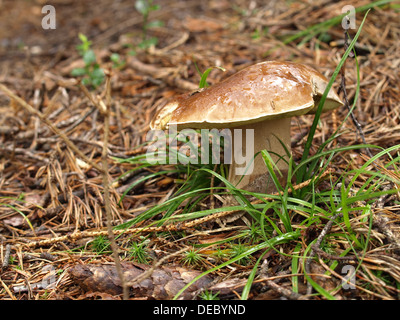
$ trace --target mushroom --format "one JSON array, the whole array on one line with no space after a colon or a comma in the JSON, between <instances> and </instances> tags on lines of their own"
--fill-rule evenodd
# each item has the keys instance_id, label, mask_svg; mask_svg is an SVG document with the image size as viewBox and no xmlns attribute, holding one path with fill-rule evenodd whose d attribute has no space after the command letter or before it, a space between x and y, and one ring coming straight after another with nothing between
<instances>
[{"instance_id":1,"label":"mushroom","mask_svg":"<svg viewBox=\"0 0 400 320\"><path fill-rule=\"evenodd\" d=\"M282 183L286 178L288 169L287 153L282 143L290 150L290 133L291 117L312 113L316 112L320 100L329 82L323 75L307 65L288 62L266 61L245 68L222 81L203 90L180 96L163 107L153 119L150 125L151 129L159 129L163 130L174 124L179 131L186 128L199 129L216 129L229 128L232 133L233 143L232 163L230 167L228 180L238 188L244 189L252 192L269 193L276 191L275 187L261 155L255 157L252 169L244 173L243 166L238 159L243 158L243 151L254 148L252 156L265 149L270 152L271 157L282 174ZM328 94L323 107L323 111L331 110L343 105L337 94L331 89ZM244 138L253 132L254 140Z\"/></svg>"}]
</instances>

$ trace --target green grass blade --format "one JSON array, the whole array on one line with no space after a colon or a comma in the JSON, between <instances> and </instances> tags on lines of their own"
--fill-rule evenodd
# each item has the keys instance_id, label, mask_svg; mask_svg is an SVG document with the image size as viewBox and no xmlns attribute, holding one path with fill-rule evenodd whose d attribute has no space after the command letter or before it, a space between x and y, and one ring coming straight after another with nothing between
<instances>
[{"instance_id":1,"label":"green grass blade","mask_svg":"<svg viewBox=\"0 0 400 320\"><path fill-rule=\"evenodd\" d=\"M294 255L292 259L292 272L293 274L297 274L299 265L299 258L298 253L299 253L302 246L302 244L300 243L298 243L295 248L294 251ZM293 276L292 279L292 288L293 292L298 293L298 276Z\"/></svg>"},{"instance_id":2,"label":"green grass blade","mask_svg":"<svg viewBox=\"0 0 400 320\"><path fill-rule=\"evenodd\" d=\"M352 50L362 30L364 24L366 20L369 10L368 10L364 17L362 22L355 36L348 47L340 61L328 83L326 90L322 96L314 118L305 146L302 158L302 161L306 160L309 154L314 136L319 120L320 116L322 112L322 108L326 100L327 95L340 71L344 64L349 54ZM303 181L306 174L306 167L302 167L300 171L298 176L297 183L301 183Z\"/></svg>"},{"instance_id":3,"label":"green grass blade","mask_svg":"<svg viewBox=\"0 0 400 320\"><path fill-rule=\"evenodd\" d=\"M247 300L252 286L253 282L258 270L258 266L260 263L265 253L263 253L258 259L254 265L252 270L247 280L246 284L243 289L241 296L241 300Z\"/></svg>"},{"instance_id":4,"label":"green grass blade","mask_svg":"<svg viewBox=\"0 0 400 320\"><path fill-rule=\"evenodd\" d=\"M213 268L209 269L196 277L181 289L175 296L172 300L176 300L185 290L202 277L206 275L230 264L245 257L258 251L267 248L271 248L281 243L297 239L300 235L300 231L288 233L280 235L262 243L251 248L245 252Z\"/></svg>"},{"instance_id":5,"label":"green grass blade","mask_svg":"<svg viewBox=\"0 0 400 320\"><path fill-rule=\"evenodd\" d=\"M209 68L201 75L201 79L199 84L199 88L203 88L208 87L207 78L210 72L214 69L218 69L224 72L227 70L221 67L215 66Z\"/></svg>"}]
</instances>

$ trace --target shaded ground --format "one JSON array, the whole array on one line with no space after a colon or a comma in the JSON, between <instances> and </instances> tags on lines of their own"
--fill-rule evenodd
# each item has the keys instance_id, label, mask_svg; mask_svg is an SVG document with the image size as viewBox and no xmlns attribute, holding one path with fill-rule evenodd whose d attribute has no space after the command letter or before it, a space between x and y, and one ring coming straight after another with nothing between
<instances>
[{"instance_id":1,"label":"shaded ground","mask_svg":"<svg viewBox=\"0 0 400 320\"><path fill-rule=\"evenodd\" d=\"M43 2L0 1L0 82L39 111L59 129L94 163L100 165L104 132L103 117L80 88L71 81L70 71L84 64L75 47L79 44L78 34L83 33L91 40L100 66L105 69L111 68L112 103L108 149L109 173L113 182L128 172L111 190L111 205L114 224L124 223L172 197L184 175L162 174L143 181L139 179L171 167L151 167L129 172L140 165L129 163L119 164L114 158L126 159L145 152L145 142L150 120L155 111L175 95L195 89L201 79L195 67L202 71L212 66L223 66L227 71L212 70L207 81L212 84L249 65L262 60L286 60L309 64L330 78L343 53L343 30L339 23L326 30L321 26L316 34L309 37L310 27L326 21L340 14L346 2L316 1L311 5L302 2L262 1L161 1L161 9L151 13L150 20L161 20L165 26L148 30L148 36L158 37L158 45L145 51L137 48L142 36L142 18L134 6L134 1L64 1L53 1L57 14L57 30L45 30L41 28ZM82 286L80 275L69 272L78 265L111 265L113 260L109 252L99 254L93 246L93 240L106 225L102 176L94 167L77 159L76 154L42 122L0 91L0 223L1 259L3 265L10 247L11 262L1 272L0 299L121 299L122 290L96 287L97 280L90 279L91 285ZM354 113L364 132L366 143L388 148L400 144L399 91L400 43L399 8L386 5L372 10L362 31L357 49L360 72L360 93ZM372 230L360 217L351 221L356 232L372 234L369 253L359 274L360 288L350 292L336 291L336 298L397 299L400 277L400 263L397 256L399 199L395 195L377 197L373 213L378 217ZM158 229L159 233L128 233L118 239L121 260L133 261L129 247L132 241L147 241L148 252L157 261L192 245L227 239L242 229L222 229L212 220L183 230ZM291 289L291 281L286 278L276 289L269 278L290 273L291 260L272 250L266 254L269 265L268 273L261 270L249 298L253 299L298 298L280 289ZM237 298L252 268L252 263L248 265L234 264L232 269L223 268L209 275L215 286L228 279L234 282L212 289L226 299ZM344 108L322 116L312 152L334 132L349 112ZM335 180L348 170L360 168L369 158L352 150L335 157L330 167L336 171L330 178ZM306 136L313 120L310 115L293 120L293 154L295 161L299 161L303 153ZM363 142L350 118L343 125L340 136L332 143L332 147L352 146ZM350 58L346 65L346 86L350 104L354 100L357 84L356 61ZM34 287L49 273L42 270L47 264L56 270L57 287L48 289ZM385 183L381 187L398 188L399 172L386 156L381 163L384 172L393 178L393 184ZM195 276L184 277L187 271L179 269L178 273L161 273L174 288L186 283ZM176 292L163 295L153 288L143 286L133 297L171 298ZM302 229L301 254L305 252L309 238L315 239L325 225L325 220L311 237L309 229ZM172 256L156 268L181 265L183 253ZM327 280L316 279L328 290L336 287L340 278L333 275ZM120 68L112 68L111 53L118 53L125 64ZM215 260L209 259L194 268L199 271L208 269L215 265ZM204 199L200 207L221 206L219 199ZM28 241L56 239L45 246L28 246ZM279 249L289 254L293 253L294 246L284 243ZM285 40L303 30L309 30L302 36L286 44ZM387 283L379 283L376 270L387 275ZM316 263L312 272L324 273L323 263ZM91 92L106 98L103 85ZM80 234L74 239L56 240L74 232ZM133 227L142 227L163 217L161 213L148 222ZM368 177L360 177L354 187L360 187ZM356 15L357 28L361 23L364 12ZM158 283L153 279L155 288L166 288L165 282ZM137 265L136 275L149 268ZM357 6L366 5L369 1L358 1ZM130 55L132 47L136 47L136 56ZM381 245L388 253L380 254ZM339 89L339 78L333 88ZM300 294L304 292L301 277ZM105 270L112 273L118 283L115 271ZM339 254L334 252L326 261ZM340 232L339 226L331 232ZM120 197L129 189L121 202ZM390 225L389 230L381 225Z\"/></svg>"}]
</instances>

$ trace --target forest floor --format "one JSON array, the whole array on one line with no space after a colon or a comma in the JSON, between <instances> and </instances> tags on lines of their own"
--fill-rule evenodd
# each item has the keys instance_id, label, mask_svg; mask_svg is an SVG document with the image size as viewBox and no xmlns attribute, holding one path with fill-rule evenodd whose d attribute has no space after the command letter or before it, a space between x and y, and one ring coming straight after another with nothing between
<instances>
[{"instance_id":1,"label":"forest floor","mask_svg":"<svg viewBox=\"0 0 400 320\"><path fill-rule=\"evenodd\" d=\"M325 154L315 173L319 178L285 193L285 198L265 199L251 208L260 215L256 223L220 222L219 217L239 211L234 208L223 209L224 184L213 171L223 175L224 169L215 166L151 165L145 162L149 124L155 113L173 97L198 88L202 72L215 65L226 70L213 69L206 80L211 86L245 67L264 60L282 60L308 64L330 79L345 51L341 14L348 1L267 1L222 0L192 1L166 0L153 2L158 5L147 17L148 28L143 29L145 12L140 13L132 0L52 1L56 14L56 29L42 29L42 0L30 2L3 0L0 5L0 174L0 300L61 299L211 299L232 300L244 298L254 300L291 299L398 299L400 291L400 202L398 190L400 183L400 90L400 6L389 1L357 1L354 29L349 29L350 38L354 37L367 11L371 7L355 47L356 55L346 59L345 88L354 117L362 129L361 134L346 107L321 115L310 151L311 156L339 129L338 134L325 148L338 151ZM292 119L292 152L294 163L300 163L314 116L306 115ZM79 34L85 35L97 63L86 57L87 67L76 46L82 45ZM88 74L101 85L78 85ZM107 222L114 227L115 239L111 239ZM332 86L339 92L340 74ZM82 78L71 76L73 72L81 72ZM103 105L109 106L110 112L104 113Z\"/></svg>"}]
</instances>

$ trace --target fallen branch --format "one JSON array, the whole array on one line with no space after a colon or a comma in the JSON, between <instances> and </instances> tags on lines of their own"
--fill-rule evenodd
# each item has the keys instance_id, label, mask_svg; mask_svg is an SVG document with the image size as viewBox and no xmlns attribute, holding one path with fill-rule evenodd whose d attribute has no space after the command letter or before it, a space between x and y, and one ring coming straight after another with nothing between
<instances>
[{"instance_id":1,"label":"fallen branch","mask_svg":"<svg viewBox=\"0 0 400 320\"><path fill-rule=\"evenodd\" d=\"M131 67L137 71L144 73L151 76L155 78L161 79L171 86L177 87L180 89L187 91L193 91L198 89L199 87L191 82L185 80L180 78L177 74L177 68L166 68L168 67L160 68L161 67L145 64L134 57L130 57L128 62Z\"/></svg>"},{"instance_id":2,"label":"fallen branch","mask_svg":"<svg viewBox=\"0 0 400 320\"><path fill-rule=\"evenodd\" d=\"M7 269L9 265L9 261L11 249L11 245L9 244L7 244L5 248L4 260L3 261L1 266L0 271L1 272L6 269Z\"/></svg>"},{"instance_id":3,"label":"fallen branch","mask_svg":"<svg viewBox=\"0 0 400 320\"><path fill-rule=\"evenodd\" d=\"M102 173L104 193L104 198L106 215L107 229L107 233L110 244L112 251L112 255L114 260L117 273L120 280L123 291L123 296L124 300L128 300L129 296L129 292L127 287L118 252L118 247L116 243L115 236L113 232L112 223L111 204L110 199L108 165L108 159L107 155L109 134L110 116L111 94L111 76L110 72L106 72L106 103L101 111L103 111L104 121L103 149L102 152ZM104 105L101 102L95 105L99 108ZM91 96L87 90L85 89L87 94Z\"/></svg>"},{"instance_id":4,"label":"fallen branch","mask_svg":"<svg viewBox=\"0 0 400 320\"><path fill-rule=\"evenodd\" d=\"M329 220L318 237L317 240L312 248L309 256L305 264L305 270L306 274L311 274L311 262L317 251L313 248L319 248L324 238L328 232L329 232L337 218L343 215L343 214L344 213L340 212L329 218ZM312 292L312 287L310 283L308 283L307 290L307 295L310 295Z\"/></svg>"},{"instance_id":5,"label":"fallen branch","mask_svg":"<svg viewBox=\"0 0 400 320\"><path fill-rule=\"evenodd\" d=\"M367 144L366 141L363 131L362 127L356 118L350 107L347 94L346 85L345 75L346 61L345 61L340 71L341 75L340 91L344 92L343 93L343 97L345 105L349 111L353 122L364 144ZM345 37L344 42L344 48L345 52L348 49L349 43L348 44L349 38L347 30L348 29L345 29L344 34ZM371 158L373 156L369 148L365 148L365 149L367 153Z\"/></svg>"}]
</instances>

